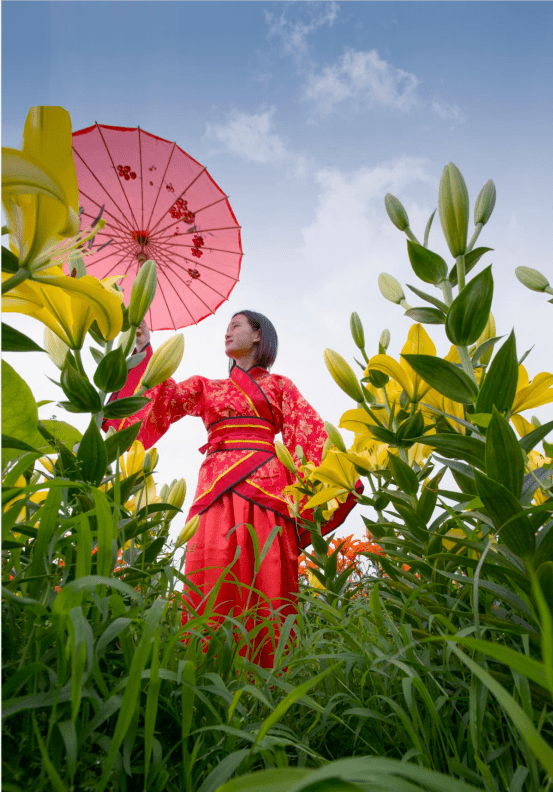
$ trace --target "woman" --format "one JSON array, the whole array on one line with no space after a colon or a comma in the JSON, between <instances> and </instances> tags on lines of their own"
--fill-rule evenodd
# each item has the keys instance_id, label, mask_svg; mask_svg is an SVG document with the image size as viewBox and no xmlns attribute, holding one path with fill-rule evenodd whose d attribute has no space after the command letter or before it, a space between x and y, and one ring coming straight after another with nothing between
<instances>
[{"instance_id":1,"label":"woman","mask_svg":"<svg viewBox=\"0 0 553 792\"><path fill-rule=\"evenodd\" d=\"M230 360L230 376L226 379L215 380L194 376L178 384L171 378L145 393L152 401L138 413L125 421L125 426L143 420L138 438L148 449L166 432L171 424L185 415L201 416L208 431L208 443L199 450L207 455L200 468L198 485L189 517L199 514L199 528L186 547L185 574L206 597L213 588L226 567L230 568L216 597L215 608L221 619L227 614L238 615L250 607L259 617L274 618L274 610L280 614L276 621L275 635L278 639L278 622L294 611L298 588L298 547L308 545L308 534L298 531L281 492L293 478L275 456L274 437L281 431L284 444L295 458L295 448L300 444L306 458L319 465L327 437L322 420L289 379L269 372L276 358L278 342L275 328L265 316L251 311L241 311L233 316L225 335L225 351ZM271 668L274 648L266 630L261 630L251 650L257 662ZM148 329L143 326L137 339L137 350L146 348L146 359L131 372L133 378L117 396L130 395L125 392L135 386L151 355ZM261 551L276 525L279 529L256 574L254 570L254 550L247 524L253 526ZM356 502L352 495L325 528L325 533L339 525ZM193 591L186 591L187 600L196 610L202 606L202 597ZM259 594L247 588L253 583ZM248 629L254 625L254 620L248 620Z\"/></svg>"}]
</instances>

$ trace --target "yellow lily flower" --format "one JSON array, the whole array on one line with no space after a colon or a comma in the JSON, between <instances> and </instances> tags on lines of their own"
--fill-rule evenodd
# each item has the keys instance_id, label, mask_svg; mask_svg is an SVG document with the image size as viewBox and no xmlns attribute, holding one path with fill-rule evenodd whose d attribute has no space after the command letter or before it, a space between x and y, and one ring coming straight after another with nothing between
<instances>
[{"instance_id":1,"label":"yellow lily flower","mask_svg":"<svg viewBox=\"0 0 553 792\"><path fill-rule=\"evenodd\" d=\"M520 365L515 399L511 411L512 414L517 414L525 410L537 407L553 401L553 374L545 372L538 373L530 383L527 372L524 366Z\"/></svg>"},{"instance_id":2,"label":"yellow lily flower","mask_svg":"<svg viewBox=\"0 0 553 792\"><path fill-rule=\"evenodd\" d=\"M527 466L529 471L542 467L547 464L551 464L551 459L539 453L538 451L533 450L529 452L528 457ZM535 493L533 501L536 505L540 505L546 501L547 497L544 493L541 488L538 488Z\"/></svg>"},{"instance_id":3,"label":"yellow lily flower","mask_svg":"<svg viewBox=\"0 0 553 792\"><path fill-rule=\"evenodd\" d=\"M370 359L365 373L367 377L371 369L381 371L399 384L411 402L419 402L431 387L421 379L402 357L399 363L389 356L379 354ZM421 324L413 324L409 330L408 337L401 354L415 354L436 355L436 348L432 341Z\"/></svg>"},{"instance_id":4,"label":"yellow lily flower","mask_svg":"<svg viewBox=\"0 0 553 792\"><path fill-rule=\"evenodd\" d=\"M21 266L32 271L49 259L48 253L64 238L77 234L79 230L78 205L78 187L72 149L71 122L68 112L60 107L40 107L30 108L24 128L22 151L3 149L3 203L10 235L10 247L19 258Z\"/></svg>"},{"instance_id":5,"label":"yellow lily flower","mask_svg":"<svg viewBox=\"0 0 553 792\"><path fill-rule=\"evenodd\" d=\"M71 349L81 349L90 326L96 321L103 336L107 340L114 339L121 330L123 318L120 301L114 289L105 287L102 282L91 276L72 278L64 275L61 266L49 267L47 273L35 276L33 280L25 280L2 296L2 307L4 311L22 313L37 319L47 326ZM10 277L9 273L2 273L2 282Z\"/></svg>"},{"instance_id":6,"label":"yellow lily flower","mask_svg":"<svg viewBox=\"0 0 553 792\"><path fill-rule=\"evenodd\" d=\"M328 484L332 487L336 487L342 490L354 490L358 477L353 464L348 458L347 454L336 449L330 449L327 454L321 465L314 470L311 475L311 480L318 481Z\"/></svg>"}]
</instances>

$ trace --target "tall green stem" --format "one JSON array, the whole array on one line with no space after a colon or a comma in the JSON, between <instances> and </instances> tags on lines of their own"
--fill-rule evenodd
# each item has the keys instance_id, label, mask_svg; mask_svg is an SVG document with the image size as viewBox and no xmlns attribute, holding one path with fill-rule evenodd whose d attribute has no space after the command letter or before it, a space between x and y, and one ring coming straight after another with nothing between
<instances>
[{"instance_id":1,"label":"tall green stem","mask_svg":"<svg viewBox=\"0 0 553 792\"><path fill-rule=\"evenodd\" d=\"M468 350L467 346L456 346L463 369L468 376L472 379L475 384L478 384Z\"/></svg>"},{"instance_id":2,"label":"tall green stem","mask_svg":"<svg viewBox=\"0 0 553 792\"><path fill-rule=\"evenodd\" d=\"M76 364L78 372L84 377L87 376L83 365L80 350L76 349L73 351Z\"/></svg>"},{"instance_id":3,"label":"tall green stem","mask_svg":"<svg viewBox=\"0 0 553 792\"><path fill-rule=\"evenodd\" d=\"M475 228L475 230L471 239L467 247L466 252L467 253L471 251L483 227L483 223L478 223Z\"/></svg>"},{"instance_id":4,"label":"tall green stem","mask_svg":"<svg viewBox=\"0 0 553 792\"><path fill-rule=\"evenodd\" d=\"M465 255L457 256L456 262L457 268L457 275L459 290L461 292L465 285Z\"/></svg>"},{"instance_id":5,"label":"tall green stem","mask_svg":"<svg viewBox=\"0 0 553 792\"><path fill-rule=\"evenodd\" d=\"M4 294L12 289L16 287L22 282L30 277L31 273L28 269L24 268L20 268L13 276L2 283L2 294Z\"/></svg>"},{"instance_id":6,"label":"tall green stem","mask_svg":"<svg viewBox=\"0 0 553 792\"><path fill-rule=\"evenodd\" d=\"M444 299L444 301L449 308L453 300L453 296L452 291L451 284L448 278L440 283L440 285Z\"/></svg>"}]
</instances>

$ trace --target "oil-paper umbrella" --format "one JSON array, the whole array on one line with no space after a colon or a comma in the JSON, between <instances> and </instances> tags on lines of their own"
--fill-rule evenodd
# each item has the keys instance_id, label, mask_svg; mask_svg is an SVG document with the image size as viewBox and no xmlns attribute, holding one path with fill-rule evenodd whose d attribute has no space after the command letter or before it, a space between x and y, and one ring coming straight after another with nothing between
<instances>
[{"instance_id":1,"label":"oil-paper umbrella","mask_svg":"<svg viewBox=\"0 0 553 792\"><path fill-rule=\"evenodd\" d=\"M128 299L134 278L142 264L149 259L156 260L158 271L158 290L146 319L151 330L178 329L198 322L214 312L229 295L239 278L242 255L240 228L226 196L211 177L206 169L174 143L137 128L124 128L97 124L73 133L73 149L84 225L89 225L101 213L106 224L96 235L92 249L86 259L87 271L98 278L119 274L127 275L120 283Z\"/></svg>"}]
</instances>

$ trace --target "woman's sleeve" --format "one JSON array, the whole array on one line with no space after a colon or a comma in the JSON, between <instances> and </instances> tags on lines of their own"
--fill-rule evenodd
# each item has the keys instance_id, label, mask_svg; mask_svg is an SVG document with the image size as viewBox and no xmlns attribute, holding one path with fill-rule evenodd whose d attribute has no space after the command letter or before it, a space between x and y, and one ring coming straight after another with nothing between
<instances>
[{"instance_id":1,"label":"woman's sleeve","mask_svg":"<svg viewBox=\"0 0 553 792\"><path fill-rule=\"evenodd\" d=\"M106 431L111 425L118 431L142 420L142 424L137 438L147 449L154 445L166 432L171 424L186 415L193 415L198 416L202 414L203 399L206 381L204 377L194 376L178 384L170 378L143 394L151 401L136 414L124 419L113 419L103 421L102 428ZM129 384L130 376L136 370L131 368L126 387L114 395L116 399L131 395L135 391L127 392ZM135 369L140 369L138 380L145 369L148 357Z\"/></svg>"},{"instance_id":2,"label":"woman's sleeve","mask_svg":"<svg viewBox=\"0 0 553 792\"><path fill-rule=\"evenodd\" d=\"M305 457L318 466L321 462L323 447L327 437L323 421L319 415L301 394L295 385L284 377L284 387L282 397L282 410L283 426L282 430L283 442L297 463L299 463L295 450L297 445L301 446Z\"/></svg>"}]
</instances>

